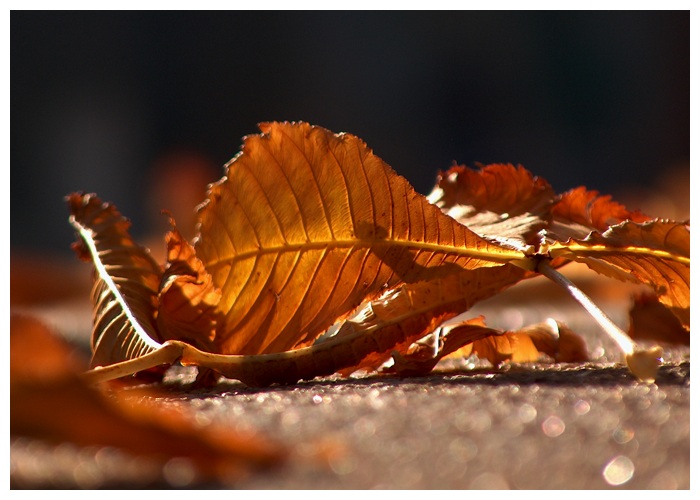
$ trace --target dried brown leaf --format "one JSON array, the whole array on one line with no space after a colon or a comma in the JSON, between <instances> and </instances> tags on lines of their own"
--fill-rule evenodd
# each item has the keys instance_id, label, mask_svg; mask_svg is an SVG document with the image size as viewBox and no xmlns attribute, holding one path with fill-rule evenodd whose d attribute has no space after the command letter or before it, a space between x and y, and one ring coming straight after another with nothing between
<instances>
[{"instance_id":1,"label":"dried brown leaf","mask_svg":"<svg viewBox=\"0 0 700 500\"><path fill-rule=\"evenodd\" d=\"M528 336L537 351L550 357L556 362L583 362L589 359L587 347L584 339L569 328L566 324L549 318L547 321L522 328L515 333Z\"/></svg>"},{"instance_id":2,"label":"dried brown leaf","mask_svg":"<svg viewBox=\"0 0 700 500\"><path fill-rule=\"evenodd\" d=\"M404 285L365 305L355 316L342 324L335 338L339 340L348 336L372 333L373 337L382 341L375 350L355 364L337 371L347 374L357 370L376 370L388 359L393 351L403 354L407 353L413 343L436 330L442 323L467 310L479 300L483 300L522 280L527 271L514 266L507 265L497 268L485 268L467 271L441 279L422 282L410 285ZM386 341L391 338L397 339L393 343Z\"/></svg>"},{"instance_id":3,"label":"dried brown leaf","mask_svg":"<svg viewBox=\"0 0 700 500\"><path fill-rule=\"evenodd\" d=\"M130 224L112 205L103 202L94 195L74 193L66 198L70 211L70 221L81 237L74 247L82 259L92 261L95 267L95 279L92 292L92 298L94 310L92 338L91 342L93 354L91 366L100 366L138 357L159 348L161 342L155 324L159 290L162 272L159 265L152 259L147 250L135 243L128 231Z\"/></svg>"},{"instance_id":4,"label":"dried brown leaf","mask_svg":"<svg viewBox=\"0 0 700 500\"><path fill-rule=\"evenodd\" d=\"M595 271L606 276L649 285L653 288L659 299L681 322L688 330L690 323L690 231L689 224L669 221L655 220L639 223L629 220L613 226L602 233L592 232L586 238L553 242L548 249L549 255L582 262Z\"/></svg>"},{"instance_id":5,"label":"dried brown leaf","mask_svg":"<svg viewBox=\"0 0 700 500\"><path fill-rule=\"evenodd\" d=\"M516 167L509 164L491 164L475 170L462 166L454 166L446 172L441 172L438 176L435 188L428 196L428 200L440 207L444 212L483 237L494 240L502 244L509 244L526 249L527 245L537 243L536 233L548 225L550 218L550 211L555 201L555 194L551 187L544 179L534 176L520 165Z\"/></svg>"},{"instance_id":6,"label":"dried brown leaf","mask_svg":"<svg viewBox=\"0 0 700 500\"><path fill-rule=\"evenodd\" d=\"M143 390L111 393L107 395L86 385L79 374L79 366L73 356L71 348L61 341L42 323L31 317L12 314L11 318L10 339L10 437L22 436L52 443L70 442L80 446L110 446L163 464L176 456L189 460L200 479L216 479L230 481L249 473L282 463L288 453L255 433L244 434L221 427L197 425L195 419L176 409L165 407L149 400L158 394Z\"/></svg>"},{"instance_id":7,"label":"dried brown leaf","mask_svg":"<svg viewBox=\"0 0 700 500\"><path fill-rule=\"evenodd\" d=\"M471 351L482 359L486 359L495 366L508 362L519 363L526 363L539 361L541 357L540 353L529 336L525 334L517 332L506 332L502 335L498 336L493 336L478 340L471 344Z\"/></svg>"},{"instance_id":8,"label":"dried brown leaf","mask_svg":"<svg viewBox=\"0 0 700 500\"><path fill-rule=\"evenodd\" d=\"M184 340L202 349L211 350L217 323L221 318L216 309L221 298L221 291L214 285L211 277L195 254L194 248L184 239L171 219L173 228L166 238L167 248L167 262L158 296L158 310L157 323L162 340Z\"/></svg>"},{"instance_id":9,"label":"dried brown leaf","mask_svg":"<svg viewBox=\"0 0 700 500\"><path fill-rule=\"evenodd\" d=\"M402 352L394 352L394 365L385 371L394 372L403 376L427 375L442 358L467 358L473 354L497 366L505 362L522 363L541 361L543 353L556 362L576 362L588 360L585 341L563 324L552 320L511 332L505 332L487 327L482 317L458 321L448 321L437 330L414 342Z\"/></svg>"},{"instance_id":10,"label":"dried brown leaf","mask_svg":"<svg viewBox=\"0 0 700 500\"><path fill-rule=\"evenodd\" d=\"M630 337L636 340L649 340L674 344L690 345L690 336L688 331L672 313L668 308L661 304L655 295L648 293L638 293L633 296L633 306L630 311L630 320L629 333Z\"/></svg>"},{"instance_id":11,"label":"dried brown leaf","mask_svg":"<svg viewBox=\"0 0 700 500\"><path fill-rule=\"evenodd\" d=\"M471 353L473 345L481 340L503 335L503 332L486 327L482 317L478 317L456 323L452 325L445 325L411 344L403 352L395 351L393 355L394 365L384 371L394 372L401 376L416 376L428 374L442 358L452 355L457 351L464 352L467 356Z\"/></svg>"},{"instance_id":12,"label":"dried brown leaf","mask_svg":"<svg viewBox=\"0 0 700 500\"><path fill-rule=\"evenodd\" d=\"M451 349L457 356L466 357L475 354L496 366L504 362L523 363L534 362L542 360L542 355L546 355L556 362L578 362L588 360L587 350L585 341L564 324L551 319L544 322L522 328L516 331L507 331L495 336L476 340L472 343L458 349ZM464 325L458 324L447 334L452 335L460 335L460 328L472 328L471 324ZM459 345L454 340L453 345Z\"/></svg>"},{"instance_id":13,"label":"dried brown leaf","mask_svg":"<svg viewBox=\"0 0 700 500\"><path fill-rule=\"evenodd\" d=\"M338 134L303 123L272 123L260 125L264 134L246 137L242 152L228 164L225 178L210 187L208 198L200 211L200 234L195 244L196 252L223 295L217 309L226 317L218 326L215 341L218 352L226 354L264 353L282 351L308 345L339 319L362 303L394 285L443 276L464 269L501 265L523 256L519 253L487 242L431 205L354 135Z\"/></svg>"},{"instance_id":14,"label":"dried brown leaf","mask_svg":"<svg viewBox=\"0 0 700 500\"><path fill-rule=\"evenodd\" d=\"M518 165L491 165L476 171L456 166L441 176L427 201L357 138L301 123L262 123L262 134L246 137L242 152L227 165L226 177L209 188L207 199L199 208L199 233L192 247L174 227L168 238L168 257L165 273L128 237L127 225L115 209L89 196L71 196L72 221L97 268L95 343L101 360L124 361L101 372L106 376L119 376L174 361L209 368L254 385L296 381L336 372L347 373L358 368L375 369L394 351L417 365L403 369L420 371L436 360L422 358L427 346L418 340L476 302L537 273L532 271L576 260L605 275L649 284L687 327L689 323L689 225L651 220L583 187L555 197L550 186ZM476 341L488 329L466 324L441 337L443 342L473 342L469 348L495 362L534 360L542 351L557 360L580 359L586 347L559 325L556 331L512 332ZM335 335L320 336L334 323L344 321Z\"/></svg>"},{"instance_id":15,"label":"dried brown leaf","mask_svg":"<svg viewBox=\"0 0 700 500\"><path fill-rule=\"evenodd\" d=\"M564 241L570 238L584 238L594 231L603 232L612 226L628 220L636 222L645 222L652 219L638 210L632 211L615 201L608 195L601 196L598 191L587 189L581 186L560 195L556 203L551 209L552 220L547 229L547 233L550 238Z\"/></svg>"},{"instance_id":16,"label":"dried brown leaf","mask_svg":"<svg viewBox=\"0 0 700 500\"><path fill-rule=\"evenodd\" d=\"M213 369L227 377L236 379L253 386L264 386L274 383L292 383L338 372L347 375L358 370L375 370L391 357L392 351L403 352L421 337L439 327L441 323L469 308L474 302L495 294L518 281L527 272L523 269L508 265L494 268L483 268L451 275L442 279L401 286L362 306L356 313L341 324L335 335L324 337L311 346L286 352L257 355L219 355L202 352L185 345L179 355L182 363ZM491 334L494 330L483 329L479 332L481 336Z\"/></svg>"}]
</instances>

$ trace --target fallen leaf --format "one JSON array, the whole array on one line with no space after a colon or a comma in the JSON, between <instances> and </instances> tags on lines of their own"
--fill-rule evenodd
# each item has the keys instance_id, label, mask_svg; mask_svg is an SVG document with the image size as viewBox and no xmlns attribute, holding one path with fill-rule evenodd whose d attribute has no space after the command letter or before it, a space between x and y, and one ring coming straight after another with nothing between
<instances>
[{"instance_id":1,"label":"fallen leaf","mask_svg":"<svg viewBox=\"0 0 700 500\"><path fill-rule=\"evenodd\" d=\"M195 249L182 237L171 218L172 230L166 237L167 249L167 265L164 271L158 298L157 326L162 339L184 340L198 347L208 350L212 350L217 323L224 319L216 310L221 297L221 291L214 285L211 277L195 254Z\"/></svg>"},{"instance_id":2,"label":"fallen leaf","mask_svg":"<svg viewBox=\"0 0 700 500\"><path fill-rule=\"evenodd\" d=\"M549 185L520 166L491 165L476 171L457 166L441 176L429 200L421 196L358 138L302 123L262 123L262 134L246 137L242 151L227 166L224 178L210 186L206 200L199 208L199 233L191 246L174 227L168 237L168 257L164 272L128 236L127 225L115 209L90 195L71 195L72 221L97 269L95 342L99 362L109 366L90 374L96 382L175 362L204 367L252 385L293 382L337 371L346 374L358 368L376 369L393 352L407 356L414 343L478 301L541 272L562 285L555 268L576 260L609 277L650 284L663 302L689 327L689 224L653 220L583 187L555 197ZM533 341L546 342L546 337L510 333L483 340L480 349L494 360L531 360L538 351ZM575 341L554 356L580 357L583 347ZM335 324L333 335L323 333Z\"/></svg>"},{"instance_id":3,"label":"fallen leaf","mask_svg":"<svg viewBox=\"0 0 700 500\"><path fill-rule=\"evenodd\" d=\"M538 232L548 226L551 218L550 212L555 202L555 194L552 188L544 179L534 176L520 165L516 167L509 164L491 164L475 170L462 166L454 166L446 172L439 172L435 188L428 196L429 201L439 207L446 213L481 236L501 244L510 244L527 252L528 246L538 243Z\"/></svg>"},{"instance_id":4,"label":"fallen leaf","mask_svg":"<svg viewBox=\"0 0 700 500\"><path fill-rule=\"evenodd\" d=\"M630 311L630 319L629 334L631 338L638 340L649 340L674 344L690 345L690 336L688 330L682 325L677 317L672 314L670 310L660 303L657 296L650 293L636 293L633 298L633 305Z\"/></svg>"},{"instance_id":5,"label":"fallen leaf","mask_svg":"<svg viewBox=\"0 0 700 500\"><path fill-rule=\"evenodd\" d=\"M556 362L578 362L588 360L585 341L562 323L552 320L526 327L516 331L501 331L487 327L482 316L465 320L446 322L443 326L412 344L403 352L393 352L394 366L387 370L403 376L426 375L442 358L467 358L474 354L495 366L505 363L528 363L541 361L544 354Z\"/></svg>"},{"instance_id":6,"label":"fallen leaf","mask_svg":"<svg viewBox=\"0 0 700 500\"><path fill-rule=\"evenodd\" d=\"M133 455L146 458L162 465L176 457L186 460L199 480L215 479L227 482L282 463L289 453L256 433L234 433L229 429L215 425L203 426L196 424L194 417L173 408L164 407L152 399L158 394L148 390L115 391L107 394L85 384L80 374L81 367L70 348L39 321L31 317L12 313L11 317L10 342L10 436L36 439L55 444L70 442L80 446L115 447Z\"/></svg>"},{"instance_id":7,"label":"fallen leaf","mask_svg":"<svg viewBox=\"0 0 700 500\"><path fill-rule=\"evenodd\" d=\"M584 263L593 270L608 277L649 285L654 289L660 300L680 321L683 326L689 329L690 323L690 224L659 220L652 220L640 223L629 220L612 226L603 232L591 232L585 239L570 239L566 241L557 241L548 246L548 254L553 257L562 257Z\"/></svg>"},{"instance_id":8,"label":"fallen leaf","mask_svg":"<svg viewBox=\"0 0 700 500\"><path fill-rule=\"evenodd\" d=\"M136 244L127 231L130 224L112 205L105 204L96 196L73 193L66 198L70 209L70 221L80 235L79 241L73 245L81 259L94 262L95 278L92 291L93 311L92 354L91 367L105 365L137 357L157 349L161 343L155 324L159 290L162 272L159 265L153 260L146 249Z\"/></svg>"},{"instance_id":9,"label":"fallen leaf","mask_svg":"<svg viewBox=\"0 0 700 500\"><path fill-rule=\"evenodd\" d=\"M334 338L338 341L351 336L364 337L370 335L376 346L373 351L356 363L337 370L344 375L359 370L375 370L391 357L393 350L403 355L410 350L410 346L421 338L432 333L446 321L467 310L479 300L483 300L522 280L527 271L514 266L507 265L497 268L485 268L467 271L438 280L432 280L410 285L404 285L387 293L378 299L365 305L356 315L343 323ZM483 329L480 334L495 334L494 330ZM318 343L319 348L324 344Z\"/></svg>"},{"instance_id":10,"label":"fallen leaf","mask_svg":"<svg viewBox=\"0 0 700 500\"><path fill-rule=\"evenodd\" d=\"M252 354L283 351L309 345L324 331L363 302L396 285L437 278L462 269L501 265L522 256L516 252L487 242L433 206L354 135L334 133L307 124L271 123L261 125L262 134L246 137L242 152L226 166L226 177L210 187L208 196L200 211L200 232L195 244L196 253L223 294L217 308L226 318L218 327L214 343L221 354Z\"/></svg>"},{"instance_id":11,"label":"fallen leaf","mask_svg":"<svg viewBox=\"0 0 700 500\"><path fill-rule=\"evenodd\" d=\"M475 343L485 338L489 339L503 335L503 332L486 327L482 317L478 317L443 326L411 344L404 352L394 351L392 355L394 363L384 372L395 373L401 376L416 376L428 374L442 358L452 355L461 357L463 355L470 356ZM457 350L459 354L453 355Z\"/></svg>"},{"instance_id":12,"label":"fallen leaf","mask_svg":"<svg viewBox=\"0 0 700 500\"><path fill-rule=\"evenodd\" d=\"M602 232L615 225L628 220L636 222L645 222L652 219L638 210L631 211L607 195L601 196L596 190L588 190L582 186L566 192L561 195L551 210L552 220L547 229L549 237L560 241L564 241L570 238L584 238L594 231Z\"/></svg>"},{"instance_id":13,"label":"fallen leaf","mask_svg":"<svg viewBox=\"0 0 700 500\"><path fill-rule=\"evenodd\" d=\"M589 359L586 343L582 337L574 332L565 324L550 318L544 322L528 326L518 330L516 333L529 337L537 351L553 359L554 362L583 362Z\"/></svg>"}]
</instances>

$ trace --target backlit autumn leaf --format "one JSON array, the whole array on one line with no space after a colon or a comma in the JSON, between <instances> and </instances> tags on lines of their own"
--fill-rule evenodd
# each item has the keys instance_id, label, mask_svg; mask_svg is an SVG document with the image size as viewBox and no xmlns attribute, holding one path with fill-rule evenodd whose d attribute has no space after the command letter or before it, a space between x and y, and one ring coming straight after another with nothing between
<instances>
[{"instance_id":1,"label":"backlit autumn leaf","mask_svg":"<svg viewBox=\"0 0 700 500\"><path fill-rule=\"evenodd\" d=\"M583 187L578 187L560 195L555 205L551 208L552 221L547 227L550 238L562 241L572 238L584 238L593 231L603 232L612 226L627 220L638 222L645 222L652 219L638 211L631 211L615 201L608 195L602 196L596 191L591 191Z\"/></svg>"},{"instance_id":2,"label":"backlit autumn leaf","mask_svg":"<svg viewBox=\"0 0 700 500\"><path fill-rule=\"evenodd\" d=\"M556 197L547 182L534 176L519 166L495 164L488 165L477 171L461 166L456 166L438 176L437 184L428 198L447 213L483 237L500 243L517 245L517 240L538 246L537 253L554 259L559 266L564 259L583 262L595 271L612 278L646 284L655 288L663 303L680 319L684 326L689 327L689 224L654 219L636 210L629 210L611 198L580 186Z\"/></svg>"},{"instance_id":3,"label":"backlit autumn leaf","mask_svg":"<svg viewBox=\"0 0 700 500\"><path fill-rule=\"evenodd\" d=\"M356 137L301 123L270 123L261 125L262 134L246 137L242 150L226 167L226 175L209 189L206 201L199 207L199 233L192 244L185 241L174 226L168 237L168 257L163 270L128 237L127 224L115 209L91 195L70 195L71 218L96 266L94 364L112 365L92 374L97 381L175 362L205 367L253 385L287 382L361 368L374 369L391 356L419 352L412 346L446 320L468 309L471 305L543 270L552 279L560 265L574 259L607 276L650 284L663 302L689 327L689 224L652 220L582 187L557 197L547 182L513 165L489 165L477 171L458 166L439 176L437 186L426 200ZM548 347L535 346L536 335L523 337L511 334L480 340L455 333L450 337L482 342L482 353L493 343L492 359L528 360ZM571 343L571 357L583 349ZM334 334L322 335L335 323Z\"/></svg>"},{"instance_id":4,"label":"backlit autumn leaf","mask_svg":"<svg viewBox=\"0 0 700 500\"><path fill-rule=\"evenodd\" d=\"M500 265L522 257L517 252L490 244L431 205L362 142L351 134L334 134L325 129L304 124L261 124L262 135L247 136L241 153L228 164L224 179L210 188L208 198L200 212L200 232L195 245L196 253L223 294L217 308L225 317L214 338L219 353L246 354L282 351L308 345L343 315L387 288L400 283L410 283L464 269Z\"/></svg>"},{"instance_id":5,"label":"backlit autumn leaf","mask_svg":"<svg viewBox=\"0 0 700 500\"><path fill-rule=\"evenodd\" d=\"M348 374L360 369L373 370L378 368L391 357L393 351L405 354L413 343L437 329L442 323L467 310L479 300L483 300L522 280L526 274L526 270L510 265L494 268L485 268L462 272L445 278L401 286L362 307L355 315L341 325L334 339L340 342L343 338L371 336L376 345L373 351L356 363L338 371ZM478 333L484 335L495 334L494 330L485 329ZM323 347L323 342L318 342L318 348Z\"/></svg>"},{"instance_id":6,"label":"backlit autumn leaf","mask_svg":"<svg viewBox=\"0 0 700 500\"><path fill-rule=\"evenodd\" d=\"M221 291L213 284L212 279L196 255L193 247L184 239L171 220L174 229L166 236L167 250L167 263L163 275L161 287L158 296L158 304L157 325L163 339L176 339L185 340L198 347L208 350L213 350L212 341L214 337L217 324L222 319L216 308L221 298Z\"/></svg>"},{"instance_id":7,"label":"backlit autumn leaf","mask_svg":"<svg viewBox=\"0 0 700 500\"><path fill-rule=\"evenodd\" d=\"M403 376L428 374L440 359L453 357L466 358L474 354L496 366L506 362L519 363L528 363L540 361L545 356L557 362L579 362L589 360L584 340L572 331L564 324L551 320L514 331L501 331L487 327L482 316L460 321L449 321L439 329L412 344L403 352L394 352L394 366L387 370Z\"/></svg>"},{"instance_id":8,"label":"backlit autumn leaf","mask_svg":"<svg viewBox=\"0 0 700 500\"><path fill-rule=\"evenodd\" d=\"M95 267L95 279L92 292L92 298L94 309L92 338L91 342L93 354L91 366L104 365L137 357L160 347L161 340L155 326L158 293L162 273L160 267L151 257L148 251L134 242L128 231L130 223L111 205L102 203L96 196L76 194L70 194L67 199L71 214L70 221L81 236L74 247L82 259L92 261Z\"/></svg>"},{"instance_id":9,"label":"backlit autumn leaf","mask_svg":"<svg viewBox=\"0 0 700 500\"><path fill-rule=\"evenodd\" d=\"M509 243L526 250L526 246L538 243L537 233L549 225L552 207L555 203L555 194L552 188L544 179L534 176L521 166L516 167L504 164L490 164L477 171L463 166L454 166L447 171L439 173L435 188L428 196L429 201L439 207L447 214L483 237L494 240L502 244Z\"/></svg>"},{"instance_id":10,"label":"backlit autumn leaf","mask_svg":"<svg viewBox=\"0 0 700 500\"><path fill-rule=\"evenodd\" d=\"M660 300L680 321L687 330L690 326L690 233L689 224L658 220L643 222L626 221L612 226L604 232L591 232L586 238L555 242L548 246L549 255L562 257L584 263L600 274L622 280L626 280L649 285L654 289Z\"/></svg>"}]
</instances>

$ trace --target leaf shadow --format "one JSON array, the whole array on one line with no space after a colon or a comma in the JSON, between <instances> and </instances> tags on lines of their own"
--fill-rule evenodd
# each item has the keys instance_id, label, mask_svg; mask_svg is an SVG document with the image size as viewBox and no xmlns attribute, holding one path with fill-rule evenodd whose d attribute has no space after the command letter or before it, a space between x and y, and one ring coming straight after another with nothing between
<instances>
[{"instance_id":1,"label":"leaf shadow","mask_svg":"<svg viewBox=\"0 0 700 500\"><path fill-rule=\"evenodd\" d=\"M625 366L596 363L582 363L584 364L521 366L502 370L490 368L481 368L469 370L456 370L436 371L424 376L400 377L394 375L374 374L359 378L342 378L335 376L320 378L288 385L277 384L264 388L249 387L242 383L234 380L223 379L212 388L194 388L185 384L171 383L160 387L164 393L171 396L186 399L197 399L210 396L265 394L284 393L299 391L340 388L344 390L350 388L364 388L368 389L384 387L405 388L419 386L438 388L448 386L480 386L484 387L537 386L543 388L555 388L568 387L572 388L591 387L609 388L620 387L631 387L645 385L634 377ZM690 387L690 361L681 361L661 365L655 385L661 387Z\"/></svg>"}]
</instances>

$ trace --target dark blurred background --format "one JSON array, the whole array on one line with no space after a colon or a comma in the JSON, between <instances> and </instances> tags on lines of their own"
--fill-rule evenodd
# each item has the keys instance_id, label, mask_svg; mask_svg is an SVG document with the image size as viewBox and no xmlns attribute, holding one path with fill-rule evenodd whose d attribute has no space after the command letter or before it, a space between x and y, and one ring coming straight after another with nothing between
<instances>
[{"instance_id":1,"label":"dark blurred background","mask_svg":"<svg viewBox=\"0 0 700 500\"><path fill-rule=\"evenodd\" d=\"M71 191L93 191L117 205L133 222L136 237L165 233L166 222L159 209L188 214L205 196L205 185L221 177L224 163L238 152L242 136L257 132L257 122L273 120L302 120L359 136L422 193L430 192L437 171L458 163L514 162L547 179L559 192L579 185L624 197L635 190L655 189L666 173L682 177L689 172L689 18L689 12L153 12L11 12L11 243L13 254L52 251L67 255L74 238L63 199ZM689 199L686 185L678 196Z\"/></svg>"}]
</instances>

